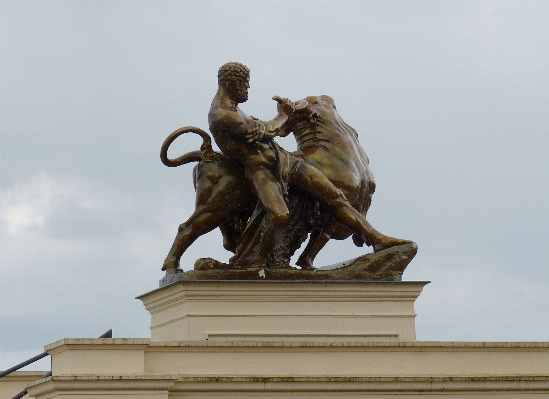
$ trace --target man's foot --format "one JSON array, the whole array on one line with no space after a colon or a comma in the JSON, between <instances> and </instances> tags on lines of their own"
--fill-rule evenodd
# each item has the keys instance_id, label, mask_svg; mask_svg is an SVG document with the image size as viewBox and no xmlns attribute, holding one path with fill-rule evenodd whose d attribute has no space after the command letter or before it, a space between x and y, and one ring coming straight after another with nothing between
<instances>
[{"instance_id":1,"label":"man's foot","mask_svg":"<svg viewBox=\"0 0 549 399\"><path fill-rule=\"evenodd\" d=\"M410 240L405 240L387 236L383 236L373 247L374 248L374 252L378 252L392 247L408 244L413 242Z\"/></svg>"}]
</instances>

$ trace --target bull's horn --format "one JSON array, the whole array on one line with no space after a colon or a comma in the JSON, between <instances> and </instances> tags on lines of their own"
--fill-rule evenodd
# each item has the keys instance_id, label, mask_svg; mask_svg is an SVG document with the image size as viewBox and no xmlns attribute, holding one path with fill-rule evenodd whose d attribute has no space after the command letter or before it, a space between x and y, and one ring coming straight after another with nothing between
<instances>
[{"instance_id":1,"label":"bull's horn","mask_svg":"<svg viewBox=\"0 0 549 399\"><path fill-rule=\"evenodd\" d=\"M307 100L302 99L304 100L300 100L294 104L295 111L298 112L305 110L308 106L309 105L307 101Z\"/></svg>"}]
</instances>

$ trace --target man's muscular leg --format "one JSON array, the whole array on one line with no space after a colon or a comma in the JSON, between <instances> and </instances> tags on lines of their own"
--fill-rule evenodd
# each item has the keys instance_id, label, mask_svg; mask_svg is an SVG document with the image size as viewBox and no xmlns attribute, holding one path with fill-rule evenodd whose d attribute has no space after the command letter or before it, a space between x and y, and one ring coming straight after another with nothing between
<instances>
[{"instance_id":1,"label":"man's muscular leg","mask_svg":"<svg viewBox=\"0 0 549 399\"><path fill-rule=\"evenodd\" d=\"M265 210L269 214L271 221L271 225L264 230L259 251L260 256L265 259L269 254L283 238L284 228L289 219L289 211L283 196L280 184L277 178L267 169L262 168L246 174L254 192Z\"/></svg>"},{"instance_id":2,"label":"man's muscular leg","mask_svg":"<svg viewBox=\"0 0 549 399\"><path fill-rule=\"evenodd\" d=\"M315 196L319 201L327 205L333 213L336 220L349 228L354 232L362 237L366 243L373 246L376 252L387 248L411 242L407 240L403 240L387 236L381 233L371 226L369 222L354 208L350 204L345 197L342 192L333 185L324 174L314 167L307 164L303 163L297 172L294 176L294 187Z\"/></svg>"},{"instance_id":3,"label":"man's muscular leg","mask_svg":"<svg viewBox=\"0 0 549 399\"><path fill-rule=\"evenodd\" d=\"M281 187L279 181L270 170L261 168L250 172L246 171L246 176L251 184L252 189L262 205L272 218L272 222L276 225L285 225L289 218L289 211L283 196Z\"/></svg>"}]
</instances>

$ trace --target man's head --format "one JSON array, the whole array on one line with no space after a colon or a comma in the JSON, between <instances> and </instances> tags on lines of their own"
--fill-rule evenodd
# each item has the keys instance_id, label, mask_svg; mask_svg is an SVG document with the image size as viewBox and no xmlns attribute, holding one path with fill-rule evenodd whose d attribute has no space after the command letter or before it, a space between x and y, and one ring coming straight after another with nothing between
<instances>
[{"instance_id":1,"label":"man's head","mask_svg":"<svg viewBox=\"0 0 549 399\"><path fill-rule=\"evenodd\" d=\"M243 64L236 62L230 62L223 65L218 72L218 84L222 87L229 87L233 86L236 90L237 102L242 103L248 100L249 76L250 70Z\"/></svg>"}]
</instances>

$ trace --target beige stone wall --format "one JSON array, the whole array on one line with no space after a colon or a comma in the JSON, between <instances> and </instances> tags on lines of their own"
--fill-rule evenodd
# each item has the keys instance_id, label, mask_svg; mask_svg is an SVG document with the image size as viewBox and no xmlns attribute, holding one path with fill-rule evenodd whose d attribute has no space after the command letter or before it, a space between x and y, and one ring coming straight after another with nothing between
<instances>
[{"instance_id":1,"label":"beige stone wall","mask_svg":"<svg viewBox=\"0 0 549 399\"><path fill-rule=\"evenodd\" d=\"M29 394L40 399L55 397L90 399L89 395L108 398L217 398L221 397L310 398L362 397L375 398L429 397L460 398L504 398L513 397L522 398L549 397L549 342L397 342L335 342L177 341L153 341L146 339L66 339L45 347L52 356L53 378L29 386Z\"/></svg>"},{"instance_id":2,"label":"beige stone wall","mask_svg":"<svg viewBox=\"0 0 549 399\"><path fill-rule=\"evenodd\" d=\"M24 389L26 385L30 383L35 381L45 375L49 371L17 371L0 379L0 399L10 399Z\"/></svg>"},{"instance_id":3,"label":"beige stone wall","mask_svg":"<svg viewBox=\"0 0 549 399\"><path fill-rule=\"evenodd\" d=\"M442 376L463 377L474 377L524 375L549 375L549 342L433 342L421 341L399 342L318 342L190 341L152 341L148 339L65 339L45 347L52 357L53 377L86 374L121 374L175 375L184 376L193 375L219 377L229 376L294 377L304 376L311 377L325 376L336 377L434 377Z\"/></svg>"}]
</instances>

